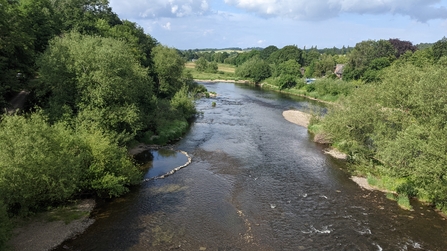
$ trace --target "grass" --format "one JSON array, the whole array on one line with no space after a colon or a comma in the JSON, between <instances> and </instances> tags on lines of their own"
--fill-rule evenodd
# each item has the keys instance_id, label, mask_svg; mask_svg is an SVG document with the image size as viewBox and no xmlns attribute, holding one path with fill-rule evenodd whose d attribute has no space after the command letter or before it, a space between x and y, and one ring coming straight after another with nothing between
<instances>
[{"instance_id":1,"label":"grass","mask_svg":"<svg viewBox=\"0 0 447 251\"><path fill-rule=\"evenodd\" d=\"M402 208L407 210L411 210L412 208L411 204L410 203L409 199L407 195L399 194L397 200L398 205Z\"/></svg>"},{"instance_id":2,"label":"grass","mask_svg":"<svg viewBox=\"0 0 447 251\"><path fill-rule=\"evenodd\" d=\"M236 81L240 79L235 76L235 71L236 67L232 65L226 64L218 64L218 72L216 73L212 73L200 72L196 71L195 66L195 62L187 62L185 65L185 70L190 71L194 79L205 80L232 80Z\"/></svg>"},{"instance_id":3,"label":"grass","mask_svg":"<svg viewBox=\"0 0 447 251\"><path fill-rule=\"evenodd\" d=\"M406 180L401 178L399 179L386 176L383 176L379 178L371 175L367 175L367 180L370 185L378 188L382 190L391 191L396 191L399 186L407 182L406 181Z\"/></svg>"},{"instance_id":4,"label":"grass","mask_svg":"<svg viewBox=\"0 0 447 251\"><path fill-rule=\"evenodd\" d=\"M368 184L374 187L376 187L382 190L386 190L386 198L392 200L397 201L398 205L402 208L407 210L411 210L412 208L411 204L410 203L409 196L406 194L399 194L395 193L398 187L406 183L405 179L400 178L400 179L384 176L380 178L370 175L368 175L367 178Z\"/></svg>"},{"instance_id":5,"label":"grass","mask_svg":"<svg viewBox=\"0 0 447 251\"><path fill-rule=\"evenodd\" d=\"M45 213L45 214L44 218L48 221L62 221L66 223L64 224L68 224L73 221L89 215L91 213L87 211L81 211L76 209L76 206L71 206L69 207L61 207L57 208Z\"/></svg>"}]
</instances>

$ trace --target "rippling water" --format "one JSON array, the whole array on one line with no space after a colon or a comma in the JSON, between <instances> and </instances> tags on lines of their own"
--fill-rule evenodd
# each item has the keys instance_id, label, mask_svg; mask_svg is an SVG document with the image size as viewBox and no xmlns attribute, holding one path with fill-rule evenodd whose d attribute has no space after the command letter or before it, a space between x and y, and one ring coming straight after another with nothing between
<instances>
[{"instance_id":1,"label":"rippling water","mask_svg":"<svg viewBox=\"0 0 447 251\"><path fill-rule=\"evenodd\" d=\"M273 250L447 250L447 225L445 220L429 208L413 202L414 211L406 211L399 208L395 202L387 200L383 193L363 190L350 180L344 169L344 163L323 154L322 147L312 142L306 129L288 122L282 118L282 111L293 108L304 111L325 109L317 104L300 98L292 98L276 93L266 92L250 87L224 83L207 83L207 89L218 93L218 98L198 100L197 107L204 114L197 119L184 139L178 144L177 148L189 152L194 161L187 167L166 179L147 182L124 197L106 203L98 209L94 217L98 220L85 233L61 245L60 250ZM216 108L210 104L216 101Z\"/></svg>"}]
</instances>

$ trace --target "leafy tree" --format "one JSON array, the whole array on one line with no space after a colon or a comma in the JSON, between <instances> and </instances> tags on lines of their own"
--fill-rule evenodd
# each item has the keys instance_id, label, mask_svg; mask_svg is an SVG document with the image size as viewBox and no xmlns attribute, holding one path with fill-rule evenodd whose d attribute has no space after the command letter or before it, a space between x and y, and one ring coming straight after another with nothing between
<instances>
[{"instance_id":1,"label":"leafy tree","mask_svg":"<svg viewBox=\"0 0 447 251\"><path fill-rule=\"evenodd\" d=\"M240 77L245 78L251 78L256 83L258 83L267 78L271 76L271 69L268 63L258 57L254 57L247 61L243 64L237 68L235 74Z\"/></svg>"},{"instance_id":2,"label":"leafy tree","mask_svg":"<svg viewBox=\"0 0 447 251\"><path fill-rule=\"evenodd\" d=\"M0 142L9 142L7 147L1 147L0 152L0 198L8 207L10 212L25 214L30 210L35 210L45 203L51 203L63 201L78 191L78 187L81 176L81 171L84 167L84 157L82 147L78 144L77 140L63 124L49 125L46 120L41 114L36 113L31 115L29 119L21 116L4 116L0 125Z\"/></svg>"},{"instance_id":3,"label":"leafy tree","mask_svg":"<svg viewBox=\"0 0 447 251\"><path fill-rule=\"evenodd\" d=\"M208 62L204 57L200 57L195 63L195 69L200 72L204 72L208 67Z\"/></svg>"},{"instance_id":4,"label":"leafy tree","mask_svg":"<svg viewBox=\"0 0 447 251\"><path fill-rule=\"evenodd\" d=\"M238 66L242 65L243 64L249 60L255 57L259 57L260 52L257 50L250 50L252 51L237 54L235 58L234 59L234 64Z\"/></svg>"},{"instance_id":5,"label":"leafy tree","mask_svg":"<svg viewBox=\"0 0 447 251\"><path fill-rule=\"evenodd\" d=\"M125 20L118 24L112 26L104 19L97 19L95 26L101 36L114 38L119 40L123 40L127 42L132 49L133 53L140 61L142 65L151 69L153 68L152 55L152 49L159 43L149 35L145 34L143 28L139 26L135 23Z\"/></svg>"},{"instance_id":6,"label":"leafy tree","mask_svg":"<svg viewBox=\"0 0 447 251\"><path fill-rule=\"evenodd\" d=\"M54 9L56 12L60 21L61 30L68 31L74 29L84 34L91 34L89 35L97 34L96 20L103 19L111 26L121 24L121 21L109 6L109 0L60 0L58 1L53 1Z\"/></svg>"},{"instance_id":7,"label":"leafy tree","mask_svg":"<svg viewBox=\"0 0 447 251\"><path fill-rule=\"evenodd\" d=\"M269 58L268 61L272 63L279 64L286 61L291 59L296 61L297 62L301 65L303 64L302 51L301 49L294 45L288 45L279 50L272 53Z\"/></svg>"},{"instance_id":8,"label":"leafy tree","mask_svg":"<svg viewBox=\"0 0 447 251\"><path fill-rule=\"evenodd\" d=\"M299 63L292 59L281 63L276 67L275 76L288 75L298 77L302 77L301 71L301 67Z\"/></svg>"},{"instance_id":9,"label":"leafy tree","mask_svg":"<svg viewBox=\"0 0 447 251\"><path fill-rule=\"evenodd\" d=\"M306 51L303 53L304 63L305 66L309 66L312 62L314 62L318 61L320 57L320 53L317 49L312 47L311 49Z\"/></svg>"},{"instance_id":10,"label":"leafy tree","mask_svg":"<svg viewBox=\"0 0 447 251\"><path fill-rule=\"evenodd\" d=\"M447 149L444 143L447 135L445 104L447 97L443 90L447 87L446 77L447 73L446 68L440 65L427 64L420 66L414 65L412 61L406 61L408 56L402 56L400 60L406 60L401 63L396 63L383 70L384 77L375 85L368 85L358 89L338 106L334 106L324 119L323 128L333 139L337 146L350 154L351 160L361 164L362 172L389 176L399 179L404 179L405 183L396 188L399 192L412 196L416 195L434 204L439 208L447 209L447 180L445 176L447 161L445 153Z\"/></svg>"},{"instance_id":11,"label":"leafy tree","mask_svg":"<svg viewBox=\"0 0 447 251\"><path fill-rule=\"evenodd\" d=\"M418 48L411 43L412 42L406 41L402 41L398 39L389 39L389 41L393 46L396 52L395 56L398 58L402 55L406 53L408 51L415 52L417 49Z\"/></svg>"},{"instance_id":12,"label":"leafy tree","mask_svg":"<svg viewBox=\"0 0 447 251\"><path fill-rule=\"evenodd\" d=\"M158 97L166 97L170 98L180 89L183 84L180 80L181 80L183 74L184 64L185 63L182 57L178 53L175 49L160 45L158 45L153 49L154 70L157 76L156 83Z\"/></svg>"},{"instance_id":13,"label":"leafy tree","mask_svg":"<svg viewBox=\"0 0 447 251\"><path fill-rule=\"evenodd\" d=\"M225 59L226 59L231 55L227 52L219 52L214 54L213 61L219 63L224 63Z\"/></svg>"},{"instance_id":14,"label":"leafy tree","mask_svg":"<svg viewBox=\"0 0 447 251\"><path fill-rule=\"evenodd\" d=\"M218 64L216 62L212 62L210 63L209 63L207 67L206 72L213 73L217 73L218 71Z\"/></svg>"},{"instance_id":15,"label":"leafy tree","mask_svg":"<svg viewBox=\"0 0 447 251\"><path fill-rule=\"evenodd\" d=\"M18 3L12 1L0 0L0 39L0 108L3 113L3 108L7 106L7 100L16 92L20 91L23 86L22 80L33 76L33 68L34 56L32 36L29 35L26 30L25 20L21 12L18 7ZM24 78L17 78L18 73L21 73Z\"/></svg>"},{"instance_id":16,"label":"leafy tree","mask_svg":"<svg viewBox=\"0 0 447 251\"><path fill-rule=\"evenodd\" d=\"M314 66L314 73L313 75L317 77L321 77L327 75L333 74L335 67L336 64L334 59L332 55L324 54L322 54L320 59L319 61L315 61Z\"/></svg>"},{"instance_id":17,"label":"leafy tree","mask_svg":"<svg viewBox=\"0 0 447 251\"><path fill-rule=\"evenodd\" d=\"M51 40L54 36L59 35L61 31L58 17L54 11L53 6L49 0L20 0L19 8L23 16L23 24L26 29L27 34L32 38L33 42L33 50L38 53L41 53L47 48L49 40Z\"/></svg>"},{"instance_id":18,"label":"leafy tree","mask_svg":"<svg viewBox=\"0 0 447 251\"><path fill-rule=\"evenodd\" d=\"M356 79L360 79L368 68L369 64L375 59L385 57L389 58L390 62L395 59L396 50L390 42L386 40L381 40L377 41L371 40L367 40L356 44L356 45L352 52L350 53L348 61L343 74L344 79L349 80Z\"/></svg>"},{"instance_id":19,"label":"leafy tree","mask_svg":"<svg viewBox=\"0 0 447 251\"><path fill-rule=\"evenodd\" d=\"M147 70L140 65L133 55L125 42L114 39L80 35L79 33L70 33L61 38L56 38L51 42L50 47L42 56L38 62L40 69L42 85L36 89L41 97L49 96L47 105L51 120L56 121L64 118L65 114L72 114L79 117L80 122L94 125L107 131L115 132L123 142L130 139L139 130L144 128L143 120L147 123L151 115L147 113L151 106L152 87L153 83L147 74Z\"/></svg>"},{"instance_id":20,"label":"leafy tree","mask_svg":"<svg viewBox=\"0 0 447 251\"><path fill-rule=\"evenodd\" d=\"M447 38L446 40L445 38L438 41L434 44L432 50L433 48L433 54L434 58L436 61L440 59L443 56L447 56Z\"/></svg>"},{"instance_id":21,"label":"leafy tree","mask_svg":"<svg viewBox=\"0 0 447 251\"><path fill-rule=\"evenodd\" d=\"M271 45L267 47L261 51L259 56L260 56L261 59L266 60L270 57L271 54L279 50L276 46L272 45Z\"/></svg>"}]
</instances>

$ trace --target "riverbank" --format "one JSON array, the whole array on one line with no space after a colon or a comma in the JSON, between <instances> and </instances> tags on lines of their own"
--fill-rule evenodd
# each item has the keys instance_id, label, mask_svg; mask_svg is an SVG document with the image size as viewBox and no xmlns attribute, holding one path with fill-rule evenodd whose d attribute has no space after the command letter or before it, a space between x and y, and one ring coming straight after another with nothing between
<instances>
[{"instance_id":1,"label":"riverbank","mask_svg":"<svg viewBox=\"0 0 447 251\"><path fill-rule=\"evenodd\" d=\"M29 219L22 219L17 222L17 227L14 228L12 238L9 240L8 245L12 250L31 251L43 251L50 250L60 245L64 241L73 237L85 231L95 220L90 218L90 215L96 204L93 199L86 199L69 206L60 208L37 214Z\"/></svg>"},{"instance_id":2,"label":"riverbank","mask_svg":"<svg viewBox=\"0 0 447 251\"><path fill-rule=\"evenodd\" d=\"M283 117L288 121L303 127L308 128L309 123L312 116L312 115L307 113L295 110L287 110L282 113ZM347 155L346 154L341 152L334 148L329 148L324 151L324 153L330 155L335 158L340 159L347 159Z\"/></svg>"},{"instance_id":3,"label":"riverbank","mask_svg":"<svg viewBox=\"0 0 447 251\"><path fill-rule=\"evenodd\" d=\"M295 110L288 110L283 112L283 116L286 120L290 122L306 128L308 127L311 118L311 114ZM384 192L391 192L389 191L372 186L369 184L366 178L357 176L352 176L351 179L362 188L368 190L376 190ZM341 152L334 148L330 148L325 150L324 149L324 153L332 156L337 159L343 159L343 160L347 159L347 155Z\"/></svg>"},{"instance_id":4,"label":"riverbank","mask_svg":"<svg viewBox=\"0 0 447 251\"><path fill-rule=\"evenodd\" d=\"M207 80L199 79L194 79L195 82L210 82L215 83L219 82L230 83L234 83L247 84L251 82L247 80L230 80L218 79L210 80L212 79Z\"/></svg>"}]
</instances>

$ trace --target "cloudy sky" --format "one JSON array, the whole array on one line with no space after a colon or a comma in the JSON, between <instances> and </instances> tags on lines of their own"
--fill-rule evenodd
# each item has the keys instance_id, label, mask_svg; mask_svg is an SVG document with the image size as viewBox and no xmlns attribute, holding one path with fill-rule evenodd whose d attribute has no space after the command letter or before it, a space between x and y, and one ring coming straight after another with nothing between
<instances>
[{"instance_id":1,"label":"cloudy sky","mask_svg":"<svg viewBox=\"0 0 447 251\"><path fill-rule=\"evenodd\" d=\"M135 0L131 1L109 0L112 8L120 17L137 23L149 34L165 45L181 49L243 47L266 47L270 45L275 45L280 48L286 45L296 45L301 48L315 46L319 48L349 46L353 46L358 42L370 39L376 40L394 38L410 41L416 44L423 42L435 42L447 34L447 0Z\"/></svg>"}]
</instances>

